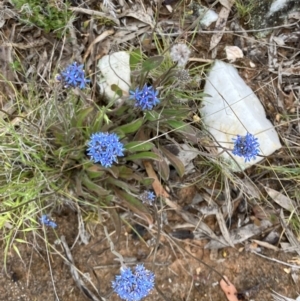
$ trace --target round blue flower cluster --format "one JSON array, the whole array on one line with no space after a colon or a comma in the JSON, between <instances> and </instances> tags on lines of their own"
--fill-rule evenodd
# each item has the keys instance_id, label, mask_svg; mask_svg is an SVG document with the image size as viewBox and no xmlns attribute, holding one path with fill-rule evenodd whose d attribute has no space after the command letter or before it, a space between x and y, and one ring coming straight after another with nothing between
<instances>
[{"instance_id":1,"label":"round blue flower cluster","mask_svg":"<svg viewBox=\"0 0 300 301\"><path fill-rule=\"evenodd\" d=\"M112 287L114 291L118 294L121 299L128 301L138 301L147 296L154 287L155 274L144 268L143 264L139 264L135 268L134 274L130 268L121 268L121 274L116 276L115 280L112 283Z\"/></svg>"},{"instance_id":2,"label":"round blue flower cluster","mask_svg":"<svg viewBox=\"0 0 300 301\"><path fill-rule=\"evenodd\" d=\"M245 158L245 162L252 160L250 159L255 159L259 152L259 145L258 138L255 138L253 134L247 133L246 136L242 136L238 135L237 136L236 138L233 138L234 144L234 148L232 152L235 155Z\"/></svg>"},{"instance_id":3,"label":"round blue flower cluster","mask_svg":"<svg viewBox=\"0 0 300 301\"><path fill-rule=\"evenodd\" d=\"M104 167L111 167L114 161L117 163L117 156L124 156L123 152L124 150L124 145L119 141L119 137L114 133L107 133L99 132L92 135L89 142L88 141L88 146L87 153L95 163L100 163Z\"/></svg>"},{"instance_id":4,"label":"round blue flower cluster","mask_svg":"<svg viewBox=\"0 0 300 301\"><path fill-rule=\"evenodd\" d=\"M91 81L87 79L86 79L84 74L83 65L77 65L76 61L65 68L62 72L57 78L60 82L61 79L64 83L66 87L80 87L78 88L83 89L87 86L85 85Z\"/></svg>"},{"instance_id":5,"label":"round blue flower cluster","mask_svg":"<svg viewBox=\"0 0 300 301\"><path fill-rule=\"evenodd\" d=\"M51 228L56 228L57 226L57 224L55 222L51 221L49 217L46 215L42 215L40 219L39 219L41 224L45 225L46 226L53 227Z\"/></svg>"},{"instance_id":6,"label":"round blue flower cluster","mask_svg":"<svg viewBox=\"0 0 300 301\"><path fill-rule=\"evenodd\" d=\"M141 199L143 203L148 203L146 204L152 205L156 197L155 193L151 191L145 191L140 195L140 199Z\"/></svg>"},{"instance_id":7,"label":"round blue flower cluster","mask_svg":"<svg viewBox=\"0 0 300 301\"><path fill-rule=\"evenodd\" d=\"M144 111L145 110L152 110L154 106L156 106L161 101L157 98L158 92L151 86L147 86L146 83L142 89L141 90L138 86L135 91L130 91L130 95L129 99L132 99L136 101L135 106L139 108Z\"/></svg>"}]
</instances>

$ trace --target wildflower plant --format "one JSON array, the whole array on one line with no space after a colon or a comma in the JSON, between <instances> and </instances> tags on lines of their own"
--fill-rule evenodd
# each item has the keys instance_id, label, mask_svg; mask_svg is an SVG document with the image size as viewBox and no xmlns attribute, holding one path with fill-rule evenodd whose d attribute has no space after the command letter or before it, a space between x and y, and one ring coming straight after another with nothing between
<instances>
[{"instance_id":1,"label":"wildflower plant","mask_svg":"<svg viewBox=\"0 0 300 301\"><path fill-rule=\"evenodd\" d=\"M52 228L56 228L57 226L57 224L53 221L46 215L44 215L46 214L42 215L40 219L39 219L41 224Z\"/></svg>"},{"instance_id":2,"label":"wildflower plant","mask_svg":"<svg viewBox=\"0 0 300 301\"><path fill-rule=\"evenodd\" d=\"M92 135L88 144L88 154L95 163L100 163L104 167L111 167L113 164L113 162L118 163L117 157L124 156L124 145L119 141L119 137L113 133L104 133L100 132Z\"/></svg>"},{"instance_id":3,"label":"wildflower plant","mask_svg":"<svg viewBox=\"0 0 300 301\"><path fill-rule=\"evenodd\" d=\"M8 222L12 227L6 243L7 248L14 246L13 242L16 232L25 230L30 226L28 220L38 221L46 227L56 228L57 224L46 215L40 217L40 213L51 207L65 205L61 196L72 196L72 202L90 216L99 212L99 207L105 209L109 207L112 214L119 214L114 203L116 199L127 209L142 217L149 225L155 222L147 204L152 205L156 197L152 191L146 191L141 195L140 187L150 187L153 180L142 167L146 160L151 163L156 160L162 167L157 170L163 180L168 180L170 173L169 165L165 162L167 157L181 176L185 173L183 165L160 145L158 137L172 131L172 138L188 139L200 132L187 121L190 109L174 101L169 93L176 78L176 73L168 72L175 64L171 60L169 55L144 58L142 54L131 67L132 75L132 86L136 88L127 95L123 95L124 102L119 106L114 106L113 101L106 102L100 98L90 103L84 90L91 81L85 77L83 65L73 61L56 77L63 85L54 84L45 97L44 90L33 88L31 96L19 94L16 98L20 102L16 108L26 107L26 119L21 119L18 128L4 125L7 142L2 145L2 161L5 171L0 177L2 202L0 210L7 210L8 214L3 214L0 220L0 226ZM128 300L139 300L148 294L153 287L154 275L142 266L138 266L134 271L124 273L133 277L133 281L139 285L139 289L134 290L132 284L129 290L116 279L114 285L115 290L121 297L127 296ZM63 90L62 86L83 89L77 94ZM57 101L59 95L64 95L66 100L62 103ZM11 222L11 210L17 218L15 222ZM132 166L141 166L138 171ZM22 115L21 108L16 114ZM53 199L49 199L48 195L53 195ZM31 213L36 211L36 217Z\"/></svg>"},{"instance_id":4,"label":"wildflower plant","mask_svg":"<svg viewBox=\"0 0 300 301\"><path fill-rule=\"evenodd\" d=\"M145 84L143 88L141 90L138 86L135 91L130 91L130 99L135 100L135 107L137 107L144 111L147 110L152 110L156 105L160 103L160 101L157 96L158 95L158 91L157 91L152 87L154 86L149 86Z\"/></svg>"},{"instance_id":5,"label":"wildflower plant","mask_svg":"<svg viewBox=\"0 0 300 301\"><path fill-rule=\"evenodd\" d=\"M179 67L184 67L187 63L190 56L191 51L190 50L186 44L180 43L182 44L176 44L171 47L170 55L173 61L177 63Z\"/></svg>"},{"instance_id":6,"label":"wildflower plant","mask_svg":"<svg viewBox=\"0 0 300 301\"><path fill-rule=\"evenodd\" d=\"M237 156L245 158L245 162L253 160L255 160L257 155L259 154L259 145L258 138L255 138L255 136L249 133L248 133L244 136L237 135L237 137L233 139L234 143L234 147L232 151L233 154Z\"/></svg>"},{"instance_id":7,"label":"wildflower plant","mask_svg":"<svg viewBox=\"0 0 300 301\"><path fill-rule=\"evenodd\" d=\"M112 287L115 293L117 293L120 298L127 301L139 301L148 295L154 287L154 283L155 277L154 273L149 270L145 269L144 264L140 264L135 267L134 273L130 268L126 267L122 267L120 275L117 275L114 281L112 281Z\"/></svg>"},{"instance_id":8,"label":"wildflower plant","mask_svg":"<svg viewBox=\"0 0 300 301\"><path fill-rule=\"evenodd\" d=\"M144 204L145 203L151 205L153 205L154 200L155 202L156 197L155 193L152 191L144 191L140 196L140 198Z\"/></svg>"},{"instance_id":9,"label":"wildflower plant","mask_svg":"<svg viewBox=\"0 0 300 301\"><path fill-rule=\"evenodd\" d=\"M66 88L71 87L79 87L80 89L84 89L90 81L91 80L86 79L85 77L85 73L83 69L83 65L78 65L76 61L66 67L62 72L62 73L55 78L59 81L62 81Z\"/></svg>"}]
</instances>

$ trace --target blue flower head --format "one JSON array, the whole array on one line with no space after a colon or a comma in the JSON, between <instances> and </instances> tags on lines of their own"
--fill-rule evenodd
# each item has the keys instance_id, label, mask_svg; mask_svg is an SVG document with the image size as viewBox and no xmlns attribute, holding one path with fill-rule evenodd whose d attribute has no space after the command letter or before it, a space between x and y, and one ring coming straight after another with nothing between
<instances>
[{"instance_id":1,"label":"blue flower head","mask_svg":"<svg viewBox=\"0 0 300 301\"><path fill-rule=\"evenodd\" d=\"M124 145L119 141L119 137L114 133L107 133L99 132L92 135L88 144L88 154L95 163L100 163L104 167L111 167L113 164L113 162L118 162L117 157L120 156L124 156L123 152L124 150Z\"/></svg>"},{"instance_id":2,"label":"blue flower head","mask_svg":"<svg viewBox=\"0 0 300 301\"><path fill-rule=\"evenodd\" d=\"M237 136L236 138L233 138L234 143L234 147L232 153L235 155L245 158L245 162L252 160L250 159L255 159L259 152L259 145L258 138L255 138L253 134L247 133L246 136L242 136L238 135Z\"/></svg>"},{"instance_id":3,"label":"blue flower head","mask_svg":"<svg viewBox=\"0 0 300 301\"><path fill-rule=\"evenodd\" d=\"M121 299L128 301L138 301L147 296L154 287L155 274L144 268L143 264L136 265L134 273L130 268L121 268L121 272L119 276L118 274L113 282L112 280L112 287L114 291L118 294Z\"/></svg>"},{"instance_id":4,"label":"blue flower head","mask_svg":"<svg viewBox=\"0 0 300 301\"><path fill-rule=\"evenodd\" d=\"M155 193L151 191L145 191L140 195L140 199L141 199L143 203L148 203L146 204L152 205L156 197Z\"/></svg>"},{"instance_id":5,"label":"blue flower head","mask_svg":"<svg viewBox=\"0 0 300 301\"><path fill-rule=\"evenodd\" d=\"M144 111L145 110L152 110L154 106L156 106L161 101L157 98L158 92L151 86L147 86L146 83L142 89L141 90L138 86L135 91L130 91L130 95L129 99L132 99L136 101L134 105Z\"/></svg>"},{"instance_id":6,"label":"blue flower head","mask_svg":"<svg viewBox=\"0 0 300 301\"><path fill-rule=\"evenodd\" d=\"M41 224L45 225L46 226L53 227L51 228L56 228L57 226L57 224L55 222L51 221L47 215L42 215L40 219L39 219Z\"/></svg>"},{"instance_id":7,"label":"blue flower head","mask_svg":"<svg viewBox=\"0 0 300 301\"><path fill-rule=\"evenodd\" d=\"M83 89L87 86L85 85L91 81L87 79L86 79L84 74L83 65L78 65L76 61L65 68L60 75L59 75L55 78L60 81L62 80L66 87L80 87L78 88Z\"/></svg>"}]
</instances>

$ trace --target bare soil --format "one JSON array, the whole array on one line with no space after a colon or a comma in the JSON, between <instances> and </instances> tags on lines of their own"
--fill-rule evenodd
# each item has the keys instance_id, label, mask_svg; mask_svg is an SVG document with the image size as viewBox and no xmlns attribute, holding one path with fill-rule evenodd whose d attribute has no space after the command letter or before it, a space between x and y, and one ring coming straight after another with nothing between
<instances>
[{"instance_id":1,"label":"bare soil","mask_svg":"<svg viewBox=\"0 0 300 301\"><path fill-rule=\"evenodd\" d=\"M197 260L201 260L218 271L222 275L226 275L239 291L240 300L248 300L267 301L272 300L271 290L294 299L300 294L300 278L295 282L292 277L292 273L299 276L299 271L293 271L286 266L260 257L250 252L242 245L213 252L203 248L206 242L192 239L176 240L176 243L190 253L194 258L180 249L167 236L161 235L160 244L155 255L153 251L155 246L149 247L123 223L118 244L116 242L116 233L112 221L108 219L93 228L94 235L87 245L77 243L71 251L76 268L92 281L100 294L110 300L120 300L115 294L111 294L111 282L119 272L120 266L110 249L103 228L106 226L117 251L120 252L129 266L142 263L156 274L156 286L163 294L166 300L178 301L191 300L195 301L206 300L227 300L219 286L220 276ZM10 253L7 259L7 273L3 269L0 275L0 300L10 301L44 301L48 300L75 301L94 300L84 295L76 285L72 277L69 266L62 257L49 250L49 258L47 254L45 244L40 238L36 237L31 240L33 245L18 244L22 259L14 252ZM55 217L58 226L57 237L51 229L47 229L47 240L65 257L64 249L58 244L54 244L58 237L64 234L70 249L76 238L78 230L76 213L69 210L65 211ZM287 263L295 258L295 254L271 251L262 248L262 254L268 257L277 259ZM156 289L144 300L155 301L164 299ZM190 198L191 191L185 189L181 196L180 204ZM144 238L151 246L151 231L140 232ZM4 268L3 250L0 256ZM178 217L178 224L183 222ZM43 229L39 234L43 235ZM86 280L86 286L90 287Z\"/></svg>"}]
</instances>

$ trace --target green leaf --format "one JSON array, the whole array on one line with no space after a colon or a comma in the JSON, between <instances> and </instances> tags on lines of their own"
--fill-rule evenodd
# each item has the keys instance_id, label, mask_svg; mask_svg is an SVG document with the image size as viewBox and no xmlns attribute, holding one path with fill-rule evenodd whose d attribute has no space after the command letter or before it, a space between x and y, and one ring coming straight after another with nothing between
<instances>
[{"instance_id":1,"label":"green leaf","mask_svg":"<svg viewBox=\"0 0 300 301\"><path fill-rule=\"evenodd\" d=\"M171 163L173 165L177 172L180 177L182 177L184 175L185 169L184 165L180 159L165 148L161 146L160 148L159 148Z\"/></svg>"},{"instance_id":2,"label":"green leaf","mask_svg":"<svg viewBox=\"0 0 300 301\"><path fill-rule=\"evenodd\" d=\"M76 114L76 117L73 117L72 122L72 126L79 128L82 128L84 120L93 110L93 107L90 107L82 109Z\"/></svg>"},{"instance_id":3,"label":"green leaf","mask_svg":"<svg viewBox=\"0 0 300 301\"><path fill-rule=\"evenodd\" d=\"M166 117L176 117L177 119L180 118L186 118L188 115L190 111L190 109L182 108L183 107L179 107L177 108L171 108L165 109L162 111L162 115Z\"/></svg>"},{"instance_id":4,"label":"green leaf","mask_svg":"<svg viewBox=\"0 0 300 301\"><path fill-rule=\"evenodd\" d=\"M99 165L93 164L94 165L87 167L89 168L84 168L86 172L90 179L98 179L103 177L106 173L103 167L102 169Z\"/></svg>"},{"instance_id":5,"label":"green leaf","mask_svg":"<svg viewBox=\"0 0 300 301\"><path fill-rule=\"evenodd\" d=\"M128 208L137 214L149 223L149 225L153 225L153 219L150 213L146 207L142 204L143 203L131 195L123 191L116 188L114 190L119 199L125 204L127 208Z\"/></svg>"},{"instance_id":6,"label":"green leaf","mask_svg":"<svg viewBox=\"0 0 300 301\"><path fill-rule=\"evenodd\" d=\"M96 193L99 197L105 196L109 194L109 191L106 190L98 185L94 183L93 183L86 175L82 177L82 183L86 188L92 192Z\"/></svg>"},{"instance_id":7,"label":"green leaf","mask_svg":"<svg viewBox=\"0 0 300 301\"><path fill-rule=\"evenodd\" d=\"M154 179L152 178L144 178L140 181L141 185L142 185L146 187L151 186L154 181Z\"/></svg>"},{"instance_id":8,"label":"green leaf","mask_svg":"<svg viewBox=\"0 0 300 301\"><path fill-rule=\"evenodd\" d=\"M129 161L140 160L153 160L160 161L161 159L162 158L158 155L154 153L150 152L142 152L127 156L125 159Z\"/></svg>"},{"instance_id":9,"label":"green leaf","mask_svg":"<svg viewBox=\"0 0 300 301\"><path fill-rule=\"evenodd\" d=\"M132 122L128 124L126 124L116 128L114 131L114 132L118 133L118 132L122 134L127 134L136 132L142 125L144 121L143 122L143 118L138 118L140 119L135 120Z\"/></svg>"},{"instance_id":10,"label":"green leaf","mask_svg":"<svg viewBox=\"0 0 300 301\"><path fill-rule=\"evenodd\" d=\"M184 131L184 129L186 129L188 125L185 122L181 121L172 120L168 120L167 123L169 125L174 129L181 130L179 131Z\"/></svg>"},{"instance_id":11,"label":"green leaf","mask_svg":"<svg viewBox=\"0 0 300 301\"><path fill-rule=\"evenodd\" d=\"M115 84L113 84L110 86L111 90L115 92L117 96L122 97L123 95L123 93L122 89L118 88L120 87Z\"/></svg>"},{"instance_id":12,"label":"green leaf","mask_svg":"<svg viewBox=\"0 0 300 301\"><path fill-rule=\"evenodd\" d=\"M154 111L147 111L145 115L146 119L149 121L157 121L159 118L159 113L158 113Z\"/></svg>"},{"instance_id":13,"label":"green leaf","mask_svg":"<svg viewBox=\"0 0 300 301\"><path fill-rule=\"evenodd\" d=\"M119 172L119 178L121 178L129 180L133 178L134 176L134 171L130 168L129 168L124 165L120 165L122 166L118 166Z\"/></svg>"},{"instance_id":14,"label":"green leaf","mask_svg":"<svg viewBox=\"0 0 300 301\"><path fill-rule=\"evenodd\" d=\"M133 141L128 143L124 146L125 148L125 149L131 152L135 152L146 151L151 150L154 146L154 144L150 142L142 141Z\"/></svg>"},{"instance_id":15,"label":"green leaf","mask_svg":"<svg viewBox=\"0 0 300 301\"><path fill-rule=\"evenodd\" d=\"M111 177L109 177L106 179L106 183L116 186L123 189L124 190L130 191L129 190L135 193L138 193L139 191L139 189L133 186L128 184L123 181L117 180Z\"/></svg>"},{"instance_id":16,"label":"green leaf","mask_svg":"<svg viewBox=\"0 0 300 301\"><path fill-rule=\"evenodd\" d=\"M139 49L137 49L131 52L130 53L130 69L132 70L136 69L139 63L141 62L142 58L142 51Z\"/></svg>"},{"instance_id":17,"label":"green leaf","mask_svg":"<svg viewBox=\"0 0 300 301\"><path fill-rule=\"evenodd\" d=\"M148 72L156 68L163 62L164 58L164 56L154 56L145 60L142 65L142 72Z\"/></svg>"}]
</instances>

